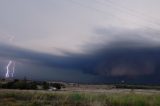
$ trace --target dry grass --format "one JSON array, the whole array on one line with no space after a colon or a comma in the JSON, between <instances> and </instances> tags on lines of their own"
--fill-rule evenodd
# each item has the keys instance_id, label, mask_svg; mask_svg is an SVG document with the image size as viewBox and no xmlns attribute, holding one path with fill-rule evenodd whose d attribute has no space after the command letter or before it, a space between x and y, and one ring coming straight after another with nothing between
<instances>
[{"instance_id":1,"label":"dry grass","mask_svg":"<svg viewBox=\"0 0 160 106\"><path fill-rule=\"evenodd\" d=\"M53 92L55 93L51 92L45 91L47 92L33 91L20 91L8 90L10 91L4 90L0 90L0 106L160 106L160 94L158 93L149 93L151 94L145 93L141 93L131 92L125 93L121 92L117 93L107 93L85 92Z\"/></svg>"}]
</instances>

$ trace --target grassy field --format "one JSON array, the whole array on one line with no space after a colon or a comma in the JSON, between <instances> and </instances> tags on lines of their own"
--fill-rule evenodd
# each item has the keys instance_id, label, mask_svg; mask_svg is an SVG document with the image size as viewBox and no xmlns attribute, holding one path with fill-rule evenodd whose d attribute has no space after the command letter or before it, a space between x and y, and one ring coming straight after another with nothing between
<instances>
[{"instance_id":1,"label":"grassy field","mask_svg":"<svg viewBox=\"0 0 160 106\"><path fill-rule=\"evenodd\" d=\"M82 92L76 91L72 92L66 91L58 91L54 92L44 91L29 91L11 90L0 90L0 106L160 106L160 93L156 93L154 92L148 93L148 91L147 90L142 92L133 91L125 92L115 92L117 93L111 92L86 92Z\"/></svg>"}]
</instances>

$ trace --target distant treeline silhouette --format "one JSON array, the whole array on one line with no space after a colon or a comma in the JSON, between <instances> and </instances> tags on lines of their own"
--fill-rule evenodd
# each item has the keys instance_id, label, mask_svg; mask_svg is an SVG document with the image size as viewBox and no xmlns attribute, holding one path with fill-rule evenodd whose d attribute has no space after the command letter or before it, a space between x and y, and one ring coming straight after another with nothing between
<instances>
[{"instance_id":1,"label":"distant treeline silhouette","mask_svg":"<svg viewBox=\"0 0 160 106\"><path fill-rule=\"evenodd\" d=\"M62 87L66 87L62 84L60 83L49 83L45 81L40 82L38 81L29 81L25 79L24 80L20 80L16 79L11 81L9 81L2 79L0 82L0 88L3 89L21 89L32 90L36 90L41 89L46 90L54 87L56 90L60 90Z\"/></svg>"},{"instance_id":2,"label":"distant treeline silhouette","mask_svg":"<svg viewBox=\"0 0 160 106\"><path fill-rule=\"evenodd\" d=\"M153 89L160 90L160 86L156 85L136 85L135 83L135 85L121 84L116 84L115 87L117 88L130 89Z\"/></svg>"}]
</instances>

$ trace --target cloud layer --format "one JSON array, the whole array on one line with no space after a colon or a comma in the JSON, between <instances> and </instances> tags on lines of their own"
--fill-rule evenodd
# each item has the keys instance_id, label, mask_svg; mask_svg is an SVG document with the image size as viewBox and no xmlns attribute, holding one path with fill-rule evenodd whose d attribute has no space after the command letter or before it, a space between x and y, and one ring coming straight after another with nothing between
<instances>
[{"instance_id":1,"label":"cloud layer","mask_svg":"<svg viewBox=\"0 0 160 106\"><path fill-rule=\"evenodd\" d=\"M77 54L68 52L67 51L63 51L64 56L60 56L41 53L8 45L1 44L0 49L0 58L6 60L11 59L17 61L18 64L23 66L23 65L27 64L28 68L24 70L27 74L27 69L33 71L34 74L40 75L39 79L43 78L42 73L45 73L45 68L47 72L57 71L57 75L56 79L61 80L61 76L63 73L63 80L67 80L70 76L67 74L65 77L65 73L70 73L77 75L77 73L81 73L80 77L79 77L78 81L87 82L120 82L121 80L125 80L129 82L144 83L158 83L160 74L159 69L160 71L160 48L159 43L151 39L145 38L146 34L135 30L134 31L128 30L119 31L113 32L113 30L103 29L96 29L95 32L97 34L101 34L105 40L101 43L84 46L85 53L81 54ZM37 67L44 67L44 70L39 71L40 69ZM45 78L48 79L53 79L55 78L47 77L48 73ZM88 75L85 77L89 79L83 79L83 75ZM30 66L34 67L34 70L29 68ZM115 40L118 36L120 38ZM107 42L106 38L108 39L109 43ZM94 79L99 78L98 81ZM37 73L34 73L35 69ZM69 81L74 80L73 78ZM59 74L58 76L58 72L60 72Z\"/></svg>"}]
</instances>

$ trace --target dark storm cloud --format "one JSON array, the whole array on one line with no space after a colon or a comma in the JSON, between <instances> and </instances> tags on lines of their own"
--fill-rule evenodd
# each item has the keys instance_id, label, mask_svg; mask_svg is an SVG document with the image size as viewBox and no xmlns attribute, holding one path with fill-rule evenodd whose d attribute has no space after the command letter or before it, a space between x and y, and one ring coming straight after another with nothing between
<instances>
[{"instance_id":1,"label":"dark storm cloud","mask_svg":"<svg viewBox=\"0 0 160 106\"><path fill-rule=\"evenodd\" d=\"M111 36L109 44L108 42L104 42L98 45L86 46L86 54L75 54L67 52L64 52L66 56L61 56L51 55L43 53L40 53L19 48L6 45L1 45L0 48L0 57L11 59L11 58L21 62L26 62L26 61L36 66L41 66L53 68L59 68L67 71L71 70L82 71L82 72L87 74L100 76L104 78L103 82L110 82L119 81L123 79L129 80L134 79L134 81L143 82L159 82L160 78L160 48L158 43L154 42L150 39L145 38L144 32L134 31L127 31L113 32L113 30L98 29L95 31L97 35L98 34L104 35L103 36L105 40L105 36ZM119 39L115 41L114 37L117 37L118 35ZM132 35L131 37L129 36ZM132 36L134 35L135 37Z\"/></svg>"},{"instance_id":2,"label":"dark storm cloud","mask_svg":"<svg viewBox=\"0 0 160 106\"><path fill-rule=\"evenodd\" d=\"M96 35L97 34L101 36L104 40L105 41L100 44L94 45L95 46L90 46L90 48L88 52L90 53L91 61L88 63L92 64L90 68L87 68L93 73L108 77L113 77L134 78L138 78L136 79L143 77L146 79L153 78L159 78L160 74L159 70L160 68L160 57L159 55L160 51L160 47L159 42L154 41L152 38L156 37L158 33L154 31L133 30L119 29L114 29L116 28L109 29L99 28L95 30Z\"/></svg>"},{"instance_id":3,"label":"dark storm cloud","mask_svg":"<svg viewBox=\"0 0 160 106\"><path fill-rule=\"evenodd\" d=\"M160 71L160 46L158 41L157 43L158 37L155 41L153 38L157 37L158 33L158 32L151 30L152 31L141 30L137 30L115 29L115 28L109 29L100 28L95 30L95 32L100 38L102 42L103 43L99 43L99 42L87 47L86 51L88 54L80 56L76 56L80 58L78 64L82 66L78 67L87 73L94 74L106 77L106 81L111 79L114 83L114 80L121 80L125 79L129 80L134 79L134 81L143 82L157 82L160 80L159 78L160 74L159 69Z\"/></svg>"}]
</instances>

